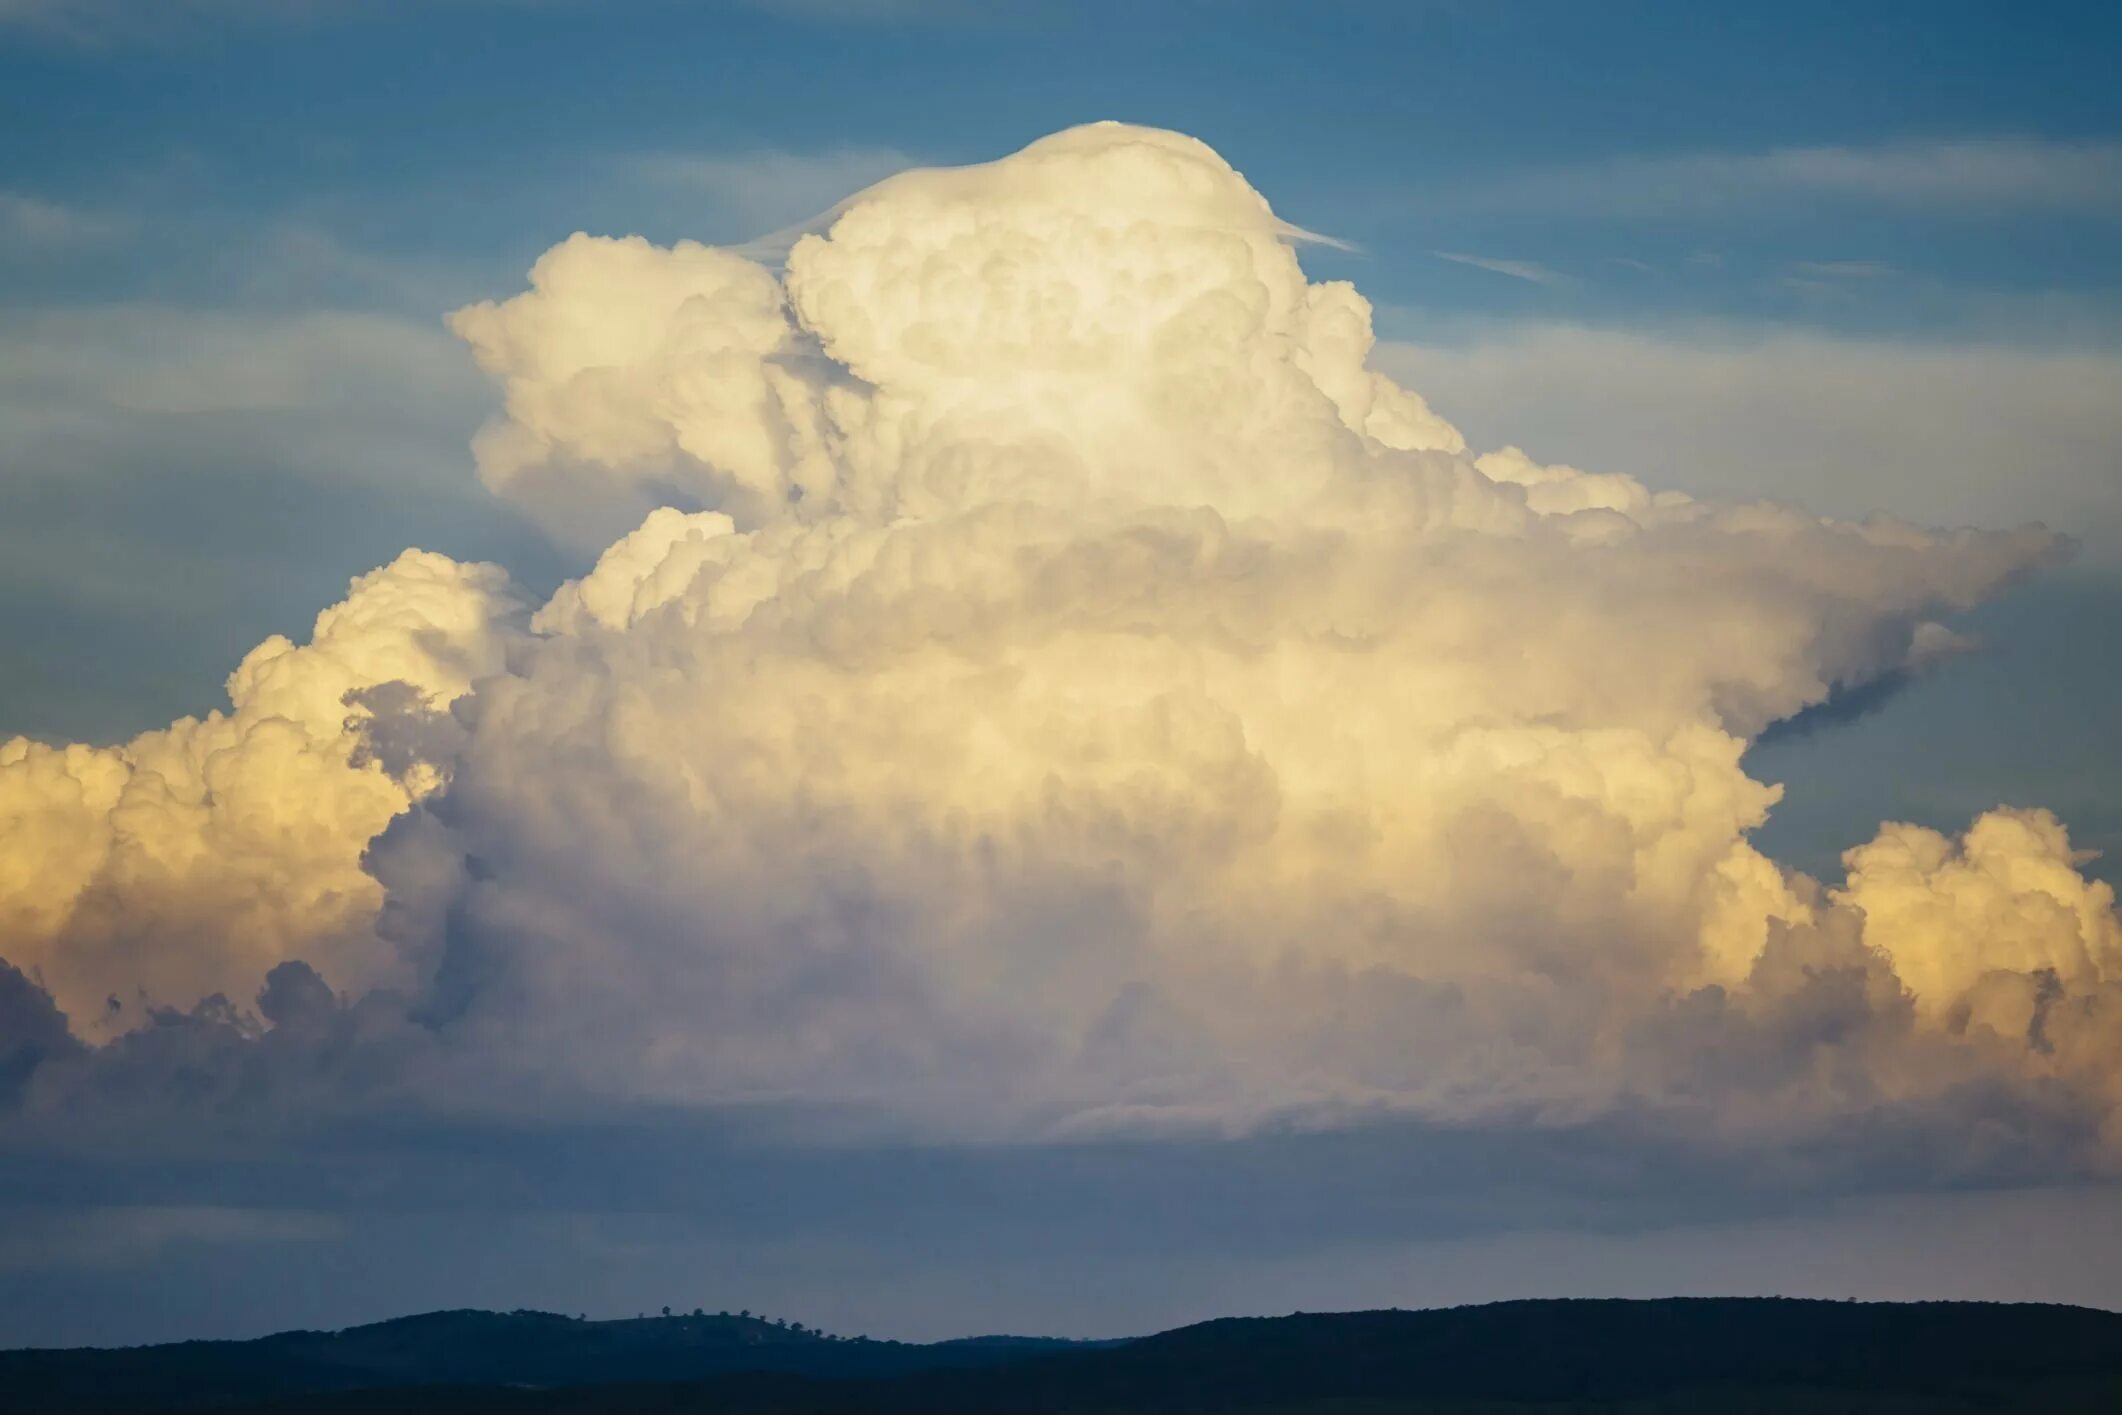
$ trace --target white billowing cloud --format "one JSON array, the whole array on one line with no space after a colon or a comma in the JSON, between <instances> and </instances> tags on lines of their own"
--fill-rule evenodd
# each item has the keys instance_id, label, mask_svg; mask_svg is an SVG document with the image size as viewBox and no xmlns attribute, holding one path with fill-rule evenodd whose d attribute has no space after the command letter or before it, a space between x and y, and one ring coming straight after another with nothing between
<instances>
[{"instance_id":1,"label":"white billowing cloud","mask_svg":"<svg viewBox=\"0 0 2122 1415\"><path fill-rule=\"evenodd\" d=\"M673 494L754 524L784 516L887 515L1015 495L996 479L1036 480L1074 500L1134 486L1151 463L1168 479L1184 464L1208 474L1253 435L1347 436L1346 427L1280 415L1286 404L1328 397L1359 411L1363 430L1397 448L1456 445L1457 435L1416 397L1365 371L1369 310L1347 285L1308 286L1288 242L1295 232L1197 142L1166 135L1100 154L1095 126L1047 138L1008 163L904 173L878 184L834 221L831 239L803 238L790 250L785 288L767 269L723 250L575 236L540 259L528 294L459 311L452 323L505 388L506 416L483 432L476 451L485 480L566 526L582 523L584 496L606 506ZM1224 358L1233 338L1252 332L1290 343L1292 357L1240 370ZM1184 265L1134 245L1146 218L1198 258ZM1284 491L1283 482L1255 477L1200 491L1228 498ZM1321 475L1326 451L1292 448L1283 479ZM1203 399L1224 399L1224 419L1172 415Z\"/></svg>"},{"instance_id":2,"label":"white billowing cloud","mask_svg":"<svg viewBox=\"0 0 2122 1415\"><path fill-rule=\"evenodd\" d=\"M1976 1020L1987 1022L1999 989L2029 1010L2005 1031L2025 1037L2037 994L2057 987L2076 993L2122 975L2122 920L2117 920L2113 887L2081 877L2065 828L2048 812L1999 810L1982 817L1959 843L1921 827L1898 823L1884 826L1876 839L1847 853L1848 880L1836 898L1864 913L1867 941L1885 953L1922 1008L1935 1011L1958 1003L1975 1008Z\"/></svg>"},{"instance_id":3,"label":"white billowing cloud","mask_svg":"<svg viewBox=\"0 0 2122 1415\"><path fill-rule=\"evenodd\" d=\"M498 493L518 495L560 529L600 543L665 496L756 508L778 506L801 494L806 481L833 475L811 448L820 435L815 390L785 359L799 350L780 285L768 271L727 251L686 243L666 251L637 237L615 240L577 235L546 253L531 272L533 291L501 305L483 304L456 312L451 326L471 345L482 367L506 380L506 416L483 431L475 447L481 477Z\"/></svg>"},{"instance_id":4,"label":"white billowing cloud","mask_svg":"<svg viewBox=\"0 0 2122 1415\"><path fill-rule=\"evenodd\" d=\"M488 484L554 515L658 504L518 631L508 592L483 569L414 561L451 609L387 622L356 668L297 671L340 633L238 671L226 769L253 758L240 723L368 794L321 823L254 924L211 841L147 816L133 834L200 871L52 890L43 866L0 896L39 910L33 966L77 998L129 977L178 905L230 921L212 954L173 944L157 995L239 989L276 959L308 958L334 986L407 985L430 1032L501 1095L744 1107L927 1134L1058 1136L1404 1113L1453 1122L1560 1123L1631 1105L1712 1106L1725 1130L1761 1135L1883 1104L1943 1105L1965 1085L2055 1083L2107 1106L2114 917L2049 818L2002 810L1953 847L1888 826L1836 891L1774 865L1747 842L1780 795L1740 766L1753 735L1844 685L1907 669L1953 641L1940 621L2056 555L2046 531L1932 533L1892 520L1837 522L1768 502L1713 503L1500 450L1479 456L1417 396L1371 367L1370 307L1349 285L1306 281L1288 227L1215 152L1181 135L1104 123L1061 133L992 165L888 178L790 248L783 272L697 245L573 237L540 259L525 294L453 318L505 400L477 447ZM95 859L130 759L13 747L86 842L63 860ZM2011 987L2041 999L2041 1026L1999 1027ZM124 936L125 955L72 941Z\"/></svg>"},{"instance_id":5,"label":"white billowing cloud","mask_svg":"<svg viewBox=\"0 0 2122 1415\"><path fill-rule=\"evenodd\" d=\"M396 561L355 581L347 600L320 613L309 645L270 638L248 654L227 682L232 710L185 719L116 747L50 746L19 738L0 744L0 918L11 962L36 976L78 1025L98 1030L139 1021L140 1002L184 1008L215 992L248 999L271 966L292 957L310 960L344 986L364 989L396 980L371 934L381 891L360 869L361 845L438 781L432 766L410 762L396 779L364 749L362 692L400 683L422 703L444 703L499 666L515 607L500 570L409 550Z\"/></svg>"}]
</instances>

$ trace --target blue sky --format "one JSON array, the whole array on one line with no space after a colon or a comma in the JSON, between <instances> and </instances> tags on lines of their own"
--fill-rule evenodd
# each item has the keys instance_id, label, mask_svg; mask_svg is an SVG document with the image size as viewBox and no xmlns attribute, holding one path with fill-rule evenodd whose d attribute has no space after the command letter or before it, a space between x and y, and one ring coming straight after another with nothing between
<instances>
[{"instance_id":1,"label":"blue sky","mask_svg":"<svg viewBox=\"0 0 2122 1415\"><path fill-rule=\"evenodd\" d=\"M1829 514L1999 527L2040 519L2080 539L2077 558L1960 623L1981 641L1849 721L1816 721L1755 748L1749 768L1789 789L1759 840L1771 856L1832 879L1840 851L1892 817L1953 829L2000 801L2053 806L2113 880L2122 860L2122 737L2112 725L2122 593L2122 9L2094 3L1348 3L546 0L0 0L0 734L108 742L218 704L228 669L267 633L291 633L406 544L501 563L542 591L586 565L477 484L467 443L496 398L441 320L453 307L516 292L537 254L574 231L737 243L801 220L898 168L991 160L1047 132L1101 117L1174 128L1210 142L1293 222L1346 245L1306 248L1311 277L1351 279L1378 305L1379 360L1486 447L1516 441L1538 456L1718 497L1783 496ZM524 1164L521 1208L464 1222L493 1249L535 1247L488 1280L434 1260L437 1218L412 1199L443 1140L366 1154L391 1216L367 1227L361 1197L313 1183L296 1218L257 1223L258 1173L139 1188L84 1160L80 1187L135 1227L69 1248L46 1219L71 1197L0 1157L0 1341L179 1335L200 1283L245 1289L208 1314L216 1332L371 1316L433 1300L570 1302L570 1283L628 1311L642 1273L675 1284L669 1252L735 1264L729 1285L682 1303L796 1307L817 1274L899 1282L923 1255L777 1219L757 1234L694 1216L677 1237L629 1226L664 1200L608 1190L609 1213L584 1199L559 1141L482 1136L477 1163ZM1910 1255L1982 1221L1953 1193L1871 1248L1872 1221L1746 1194L1688 1216L1709 1238L1626 1240L1650 1224L1633 1200L1558 1227L1557 1260L1640 1291L1714 1290L1746 1260L1785 1283L2122 1301L2122 1289L2072 1268L2069 1233L2112 1216L2099 1198L2008 1209L2041 1260L2024 1269L1932 1268ZM1156 1274L1128 1268L1124 1327L1205 1312L1234 1290L1333 1306L1328 1278L1369 1252L1350 1303L1409 1295L1382 1250L1436 1270L1423 1301L1524 1291L1544 1251L1450 1207L1239 1255L1217 1250L1257 1196L1226 1180ZM1097 1265L1023 1236L1058 1213L1108 1258L1139 1236L1099 1224L1133 1192L1169 1197L1218 1159L1187 1153L1138 1191L1102 1172L1092 1200L1043 1193L993 1217L990 1250L938 1256L903 1331L939 1335L1003 1287L1026 1323L1102 1332ZM1004 1182L914 1159L892 1184L979 1196ZM312 1261L354 1294L334 1306L288 1275ZM882 1330L858 1294L810 1319ZM370 1238L395 1255L391 1277L359 1259ZM641 1162L714 1165L680 1146ZM1398 1174L1402 1151L1345 1181ZM1303 1180L1264 1189L1301 1208Z\"/></svg>"},{"instance_id":2,"label":"blue sky","mask_svg":"<svg viewBox=\"0 0 2122 1415\"><path fill-rule=\"evenodd\" d=\"M1994 4L1791 4L1732 11L1650 4L1161 5L565 4L103 3L19 2L3 68L8 119L0 157L17 189L120 221L145 221L180 254L226 224L330 218L335 235L362 251L508 270L576 224L660 236L725 234L680 185L638 180L643 157L895 152L932 163L976 160L1096 114L1205 134L1295 219L1364 246L1366 282L1384 302L1490 313L1537 294L1409 258L1434 247L1550 265L1585 282L1564 309L1820 315L1773 279L1790 262L1894 262L1918 280L1996 295L2062 291L2111 299L2115 99L2103 75L2118 23L2107 6L2044 5L2039 23ZM237 273L214 268L213 250L148 262L98 262L28 281L48 299L65 293L202 295ZM1790 150L1855 149L1877 165L1837 187L1744 177L1742 159ZM1938 144L2003 144L1997 179L1954 190L1896 185ZM1671 262L1707 252L1726 257L1725 278L1642 286L1605 261ZM1909 300L1829 312L1875 328L1920 328L1933 317ZM1659 172L1658 160L1723 157L1723 176ZM2059 170L2105 143L2077 179Z\"/></svg>"}]
</instances>

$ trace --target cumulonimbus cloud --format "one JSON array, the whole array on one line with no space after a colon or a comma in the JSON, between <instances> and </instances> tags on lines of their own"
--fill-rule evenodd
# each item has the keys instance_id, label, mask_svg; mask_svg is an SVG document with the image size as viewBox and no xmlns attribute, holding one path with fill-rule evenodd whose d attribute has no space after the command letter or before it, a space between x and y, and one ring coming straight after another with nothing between
<instances>
[{"instance_id":1,"label":"cumulonimbus cloud","mask_svg":"<svg viewBox=\"0 0 2122 1415\"><path fill-rule=\"evenodd\" d=\"M2053 534L1835 522L1772 503L1714 504L1498 449L1478 456L1420 397L1370 368L1370 307L1350 285L1307 281L1288 225L1210 148L1174 133L1098 123L981 167L900 174L863 193L772 268L720 249L574 236L540 258L526 292L452 317L503 400L475 451L486 484L575 536L624 520L591 569L532 613L498 571L410 551L322 616L310 645L264 644L231 679L232 709L112 748L0 746L0 906L9 956L100 1047L52 1047L23 1104L81 1104L99 1067L158 1054L135 1027L205 1017L258 1056L328 1036L300 1074L447 1091L450 1105L555 1103L777 1108L925 1136L1039 1137L1335 1124L1373 1115L1549 1125L1636 1108L1753 1143L1862 1114L1934 1110L1970 1093L2068 1114L2083 1165L2115 1154L2122 924L2050 814L2000 806L1957 839L1899 824L1854 847L1834 888L1778 866L1747 841L1781 794L1740 765L1757 734L1844 687L1906 672L1946 634L1939 623L2060 553ZM230 1007L277 969L263 1019Z\"/></svg>"}]
</instances>

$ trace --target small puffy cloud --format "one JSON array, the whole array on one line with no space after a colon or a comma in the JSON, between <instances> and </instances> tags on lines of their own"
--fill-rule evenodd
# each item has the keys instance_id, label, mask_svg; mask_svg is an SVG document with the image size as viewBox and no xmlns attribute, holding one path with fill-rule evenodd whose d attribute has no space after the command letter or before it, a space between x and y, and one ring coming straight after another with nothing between
<instances>
[{"instance_id":1,"label":"small puffy cloud","mask_svg":"<svg viewBox=\"0 0 2122 1415\"><path fill-rule=\"evenodd\" d=\"M2045 529L1932 531L1883 517L1838 521L1765 500L1696 497L1467 440L1375 361L1370 306L1351 286L1307 279L1293 230L1219 154L1176 133L1096 123L979 167L905 172L867 188L771 267L724 249L576 235L541 257L524 292L452 316L503 403L475 447L486 483L602 554L532 614L495 570L410 552L321 616L308 646L269 640L230 679L231 710L110 748L0 748L0 890L12 951L85 1032L106 995L151 997L33 1091L47 1107L153 1093L156 1075L214 1076L223 1096L283 1083L311 1102L415 1093L452 1108L665 1106L768 1118L786 1134L1053 1140L1331 1129L1381 1118L1500 1131L1634 1121L1751 1152L1845 1137L1883 1110L1940 1165L2109 1163L2116 922L2052 818L2007 810L1982 816L1959 843L1889 825L1832 890L1763 856L1749 840L1781 796L1741 760L1762 731L1847 689L1911 674L1952 646L1947 620L2061 553ZM1982 1122L1969 1157L1953 1118Z\"/></svg>"}]
</instances>

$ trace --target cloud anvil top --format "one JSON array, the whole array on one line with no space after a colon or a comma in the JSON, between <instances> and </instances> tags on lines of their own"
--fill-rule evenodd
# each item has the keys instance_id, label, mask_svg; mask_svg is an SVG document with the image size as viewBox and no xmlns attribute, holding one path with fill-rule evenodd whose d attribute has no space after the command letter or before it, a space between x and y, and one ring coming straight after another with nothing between
<instances>
[{"instance_id":1,"label":"cloud anvil top","mask_svg":"<svg viewBox=\"0 0 2122 1415\"><path fill-rule=\"evenodd\" d=\"M1372 368L1371 306L1350 284L1307 280L1293 227L1207 145L1174 133L1107 122L1066 130L985 166L906 172L856 194L772 263L726 248L573 235L541 256L523 292L450 317L504 402L473 448L482 481L568 541L602 547L592 570L537 605L499 568L415 550L358 579L301 644L268 638L228 678L229 706L113 746L0 745L0 1096L39 1125L230 1106L350 1115L409 1105L459 1115L657 1106L767 1116L790 1134L984 1142L1331 1130L1381 1119L1533 1130L1625 1116L1718 1151L1780 1151L1866 1124L1949 1138L1937 1174L2108 1172L2122 1153L2122 921L2050 812L1999 805L1954 837L1896 822L1851 847L1832 887L1769 859L1748 840L1781 796L1741 764L1762 731L1841 692L1916 672L1960 643L1949 621L2064 552L2046 529L1935 532L1885 519L1839 522L1768 502L1716 503L1499 449L1479 454L1417 394Z\"/></svg>"}]
</instances>

